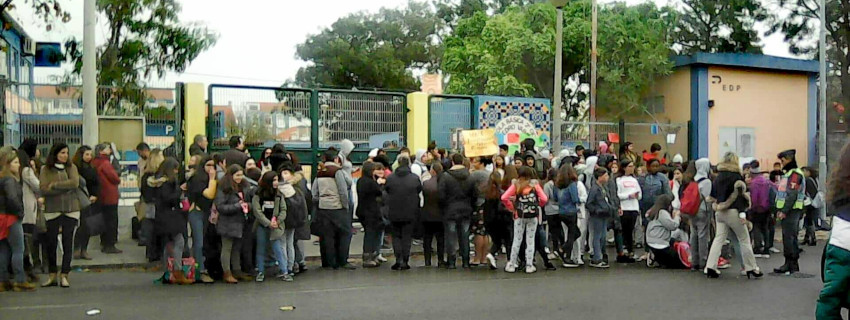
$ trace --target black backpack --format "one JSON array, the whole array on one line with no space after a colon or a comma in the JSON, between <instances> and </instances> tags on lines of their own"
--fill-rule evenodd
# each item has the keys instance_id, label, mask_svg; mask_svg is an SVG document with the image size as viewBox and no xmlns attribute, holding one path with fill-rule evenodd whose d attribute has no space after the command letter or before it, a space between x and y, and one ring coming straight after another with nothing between
<instances>
[{"instance_id":1,"label":"black backpack","mask_svg":"<svg viewBox=\"0 0 850 320\"><path fill-rule=\"evenodd\" d=\"M533 189L526 195L522 195L521 191L517 191L516 203L515 207L517 212L517 215L521 218L537 218L541 211L541 209L536 191Z\"/></svg>"}]
</instances>

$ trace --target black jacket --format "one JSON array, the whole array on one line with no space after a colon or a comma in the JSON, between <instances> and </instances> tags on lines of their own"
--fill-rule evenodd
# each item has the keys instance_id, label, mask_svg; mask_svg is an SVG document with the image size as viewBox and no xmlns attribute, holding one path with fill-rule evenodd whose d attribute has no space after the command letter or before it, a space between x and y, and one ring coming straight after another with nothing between
<instances>
[{"instance_id":1,"label":"black jacket","mask_svg":"<svg viewBox=\"0 0 850 320\"><path fill-rule=\"evenodd\" d=\"M23 211L23 195L21 183L11 177L0 178L0 191L3 195L0 195L0 214L7 214L16 216L22 218L24 214Z\"/></svg>"},{"instance_id":2,"label":"black jacket","mask_svg":"<svg viewBox=\"0 0 850 320\"><path fill-rule=\"evenodd\" d=\"M464 168L449 170L440 177L438 186L440 199L439 202L443 212L444 219L452 221L471 218L474 206L477 199L477 188L469 179L470 175L468 169Z\"/></svg>"},{"instance_id":3,"label":"black jacket","mask_svg":"<svg viewBox=\"0 0 850 320\"><path fill-rule=\"evenodd\" d=\"M443 221L443 215L440 206L439 181L439 177L435 176L423 183L423 189L424 205L421 212L420 221L427 222L439 222Z\"/></svg>"},{"instance_id":4,"label":"black jacket","mask_svg":"<svg viewBox=\"0 0 850 320\"><path fill-rule=\"evenodd\" d=\"M187 181L187 196L190 203L195 204L197 208L207 214L209 214L214 200L206 198L203 194L204 190L206 190L210 183L209 176L205 173L196 173Z\"/></svg>"},{"instance_id":5,"label":"black jacket","mask_svg":"<svg viewBox=\"0 0 850 320\"><path fill-rule=\"evenodd\" d=\"M373 179L360 177L357 182L357 192L358 200L357 215L364 227L371 228L378 228L382 223L380 206L383 188Z\"/></svg>"},{"instance_id":6,"label":"black jacket","mask_svg":"<svg viewBox=\"0 0 850 320\"><path fill-rule=\"evenodd\" d=\"M718 165L718 174L714 181L714 182L711 192L711 196L716 199L717 203L722 203L727 201L735 190L735 183L738 181L744 181L744 179L740 172L740 168L733 164L722 163ZM728 209L736 209L740 212L746 211L749 205L744 197L737 197Z\"/></svg>"},{"instance_id":7,"label":"black jacket","mask_svg":"<svg viewBox=\"0 0 850 320\"><path fill-rule=\"evenodd\" d=\"M95 195L99 194L99 182L96 170L89 164L83 163L82 166L78 167L78 172L81 177L86 181L86 188L89 195Z\"/></svg>"},{"instance_id":8,"label":"black jacket","mask_svg":"<svg viewBox=\"0 0 850 320\"><path fill-rule=\"evenodd\" d=\"M182 193L179 187L179 181L168 181L162 184L155 192L156 196L154 201L156 210L155 229L157 235L162 235L171 236L179 234L186 234L186 226L188 222L186 213L181 210L180 206Z\"/></svg>"},{"instance_id":9,"label":"black jacket","mask_svg":"<svg viewBox=\"0 0 850 320\"><path fill-rule=\"evenodd\" d=\"M387 195L387 201L389 212L388 219L393 222L410 222L415 221L419 213L419 194L422 190L422 186L418 177L412 174L408 167L399 167L396 172L389 176L386 183L385 188Z\"/></svg>"}]
</instances>

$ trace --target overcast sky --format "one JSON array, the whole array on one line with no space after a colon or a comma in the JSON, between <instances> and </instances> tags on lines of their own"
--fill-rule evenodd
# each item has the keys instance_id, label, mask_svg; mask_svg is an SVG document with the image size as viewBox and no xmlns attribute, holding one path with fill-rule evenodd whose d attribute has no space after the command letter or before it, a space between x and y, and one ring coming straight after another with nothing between
<instances>
[{"instance_id":1,"label":"overcast sky","mask_svg":"<svg viewBox=\"0 0 850 320\"><path fill-rule=\"evenodd\" d=\"M288 79L293 79L298 68L306 64L295 57L295 46L304 41L309 34L317 33L341 17L357 11L375 12L382 7L398 7L406 4L408 0L370 0L366 1L334 0L283 1L251 0L230 1L218 0L179 0L183 7L180 17L183 22L201 22L219 34L219 40L214 47L200 55L183 74L169 74L166 79L153 81L159 84L166 84L176 81L211 83L244 84L267 86L278 86ZM54 41L61 42L71 36L82 37L83 23L82 0L65 0L65 9L72 14L72 21L66 24L55 26L52 32L46 32L43 23L34 22L31 12L21 0L15 2L20 6L14 14L36 41ZM779 37L775 36L764 40L766 55L789 56L787 48ZM36 68L36 79L43 79L50 75L64 73L62 69ZM97 33L99 43L105 38L106 28L99 24ZM654 0L660 4L667 4L668 0ZM628 0L629 3L637 3L643 0Z\"/></svg>"}]
</instances>

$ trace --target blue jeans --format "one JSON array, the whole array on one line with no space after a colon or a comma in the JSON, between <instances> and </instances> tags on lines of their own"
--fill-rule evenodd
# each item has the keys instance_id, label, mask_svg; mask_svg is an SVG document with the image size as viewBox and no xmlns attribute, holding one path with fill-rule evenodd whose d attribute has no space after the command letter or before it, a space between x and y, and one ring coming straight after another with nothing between
<instances>
[{"instance_id":1,"label":"blue jeans","mask_svg":"<svg viewBox=\"0 0 850 320\"><path fill-rule=\"evenodd\" d=\"M278 262L280 274L289 274L288 261L290 256L285 249L284 239L282 238L280 239L272 240L272 248L274 252L275 257ZM264 271L264 266L259 269ZM259 264L264 265L264 263Z\"/></svg>"},{"instance_id":2,"label":"blue jeans","mask_svg":"<svg viewBox=\"0 0 850 320\"><path fill-rule=\"evenodd\" d=\"M24 272L23 258L24 250L24 234L21 220L19 219L9 227L8 237L0 242L0 282L5 282L9 280L8 267L10 260L13 269L15 282L22 283L26 281L26 276Z\"/></svg>"},{"instance_id":3,"label":"blue jeans","mask_svg":"<svg viewBox=\"0 0 850 320\"><path fill-rule=\"evenodd\" d=\"M204 231L208 222L205 212L198 210L194 210L189 213L188 218L191 229L192 244L191 248L192 254L198 266L198 271L205 272L206 270L204 262L205 259L203 253Z\"/></svg>"},{"instance_id":4,"label":"blue jeans","mask_svg":"<svg viewBox=\"0 0 850 320\"><path fill-rule=\"evenodd\" d=\"M257 266L258 272L265 272L266 250L267 246L270 239L270 228L258 225L255 233L256 239L256 254L255 258Z\"/></svg>"},{"instance_id":5,"label":"blue jeans","mask_svg":"<svg viewBox=\"0 0 850 320\"><path fill-rule=\"evenodd\" d=\"M460 249L460 254L464 265L468 264L470 257L469 233L470 219L463 219L459 220L447 220L444 225L446 252L449 257L455 256ZM450 261L451 265L454 262Z\"/></svg>"},{"instance_id":6,"label":"blue jeans","mask_svg":"<svg viewBox=\"0 0 850 320\"><path fill-rule=\"evenodd\" d=\"M295 263L295 229L284 229L284 235L281 241L283 252L288 266L287 270L290 272ZM280 256L276 258L280 261Z\"/></svg>"},{"instance_id":7,"label":"blue jeans","mask_svg":"<svg viewBox=\"0 0 850 320\"><path fill-rule=\"evenodd\" d=\"M591 241L593 249L593 261L597 262L602 260L604 251L606 247L607 224L608 224L606 217L603 217L591 215L589 221L589 227L591 234Z\"/></svg>"}]
</instances>

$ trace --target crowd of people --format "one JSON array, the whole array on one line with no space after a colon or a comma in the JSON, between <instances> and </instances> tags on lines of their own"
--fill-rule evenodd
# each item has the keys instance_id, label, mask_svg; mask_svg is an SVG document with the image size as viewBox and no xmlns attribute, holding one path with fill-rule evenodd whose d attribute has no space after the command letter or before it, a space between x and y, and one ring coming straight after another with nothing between
<instances>
[{"instance_id":1,"label":"crowd of people","mask_svg":"<svg viewBox=\"0 0 850 320\"><path fill-rule=\"evenodd\" d=\"M280 144L264 150L258 160L251 158L241 137L232 137L226 152L209 154L206 137L196 136L187 165L182 167L174 150L152 149L144 143L138 145L141 199L137 208L141 222L138 238L150 261L160 261L164 272L160 282L179 284L252 281L265 282L267 272L284 282L307 270L304 245L317 235L323 269L357 269L349 255L356 217L364 231L361 268L376 268L387 262L381 248L393 248L392 270L410 270L412 243L423 243L425 266L451 269L483 267L498 270L501 258L505 272L536 272L538 266L550 270L582 267L609 268L612 262L627 264L642 261L652 267L695 270L716 279L734 258L742 263L741 275L758 278L764 276L756 260L783 251L786 262L775 273L798 273L800 245L816 245L815 228L828 228L825 218L816 214L825 201L816 183L817 169L798 168L794 149L780 153L772 171L762 170L758 161L741 164L735 153L729 153L715 166L706 158L685 162L679 155L668 161L657 144L640 156L628 141L616 152L603 142L594 150L579 147L556 154L536 149L534 139L524 140L520 150L510 155L508 146L500 146L499 155L468 157L431 146L413 153L404 147L393 161L384 150L374 149L358 170L349 159L355 145L349 141L323 152L315 179L308 181L296 156ZM0 291L34 291L38 268L47 267L47 279L40 285L68 287L71 259L90 259L87 252L91 235L100 234L102 252L110 254L122 253L116 246L120 179L109 143L78 148L72 158L67 144L56 143L42 164L34 141L27 140L18 148L0 148ZM782 225L783 250L772 246L776 221ZM799 220L805 220L806 236L802 244L797 239ZM56 260L60 234L62 250L61 267ZM613 243L616 258L609 260L608 243Z\"/></svg>"}]
</instances>

